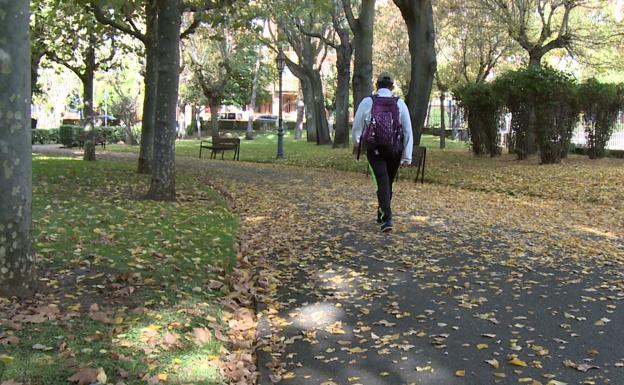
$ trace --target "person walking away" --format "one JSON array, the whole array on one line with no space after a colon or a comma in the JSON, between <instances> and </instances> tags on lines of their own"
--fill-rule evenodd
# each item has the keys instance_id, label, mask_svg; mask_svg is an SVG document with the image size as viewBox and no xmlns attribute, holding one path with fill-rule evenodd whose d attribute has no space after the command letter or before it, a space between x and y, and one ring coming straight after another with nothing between
<instances>
[{"instance_id":1,"label":"person walking away","mask_svg":"<svg viewBox=\"0 0 624 385\"><path fill-rule=\"evenodd\" d=\"M393 230L393 218L391 206L393 182L400 166L412 164L413 139L411 123L408 108L403 100L393 95L394 81L391 74L384 72L378 78L376 83L377 93L368 97L364 98L358 106L353 123L352 136L353 145L358 147L358 159L361 151L365 149L369 168L375 182L378 202L377 217L377 223L381 225L380 230L385 233Z\"/></svg>"}]
</instances>

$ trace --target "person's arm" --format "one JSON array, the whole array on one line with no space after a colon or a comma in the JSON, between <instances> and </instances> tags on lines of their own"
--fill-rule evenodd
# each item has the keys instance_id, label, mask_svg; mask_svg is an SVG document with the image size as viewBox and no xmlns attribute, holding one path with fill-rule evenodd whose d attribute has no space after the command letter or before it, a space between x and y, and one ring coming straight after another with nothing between
<instances>
[{"instance_id":1,"label":"person's arm","mask_svg":"<svg viewBox=\"0 0 624 385\"><path fill-rule=\"evenodd\" d=\"M358 146L361 137L366 123L366 118L369 114L372 106L372 99L369 97L365 97L360 103L358 107L354 118L352 130L352 142L354 146Z\"/></svg>"},{"instance_id":2,"label":"person's arm","mask_svg":"<svg viewBox=\"0 0 624 385\"><path fill-rule=\"evenodd\" d=\"M402 126L403 132L403 151L402 155L401 164L411 164L412 159L413 145L413 135L411 121L408 108L403 100L399 100L398 104L400 112L400 118Z\"/></svg>"}]
</instances>

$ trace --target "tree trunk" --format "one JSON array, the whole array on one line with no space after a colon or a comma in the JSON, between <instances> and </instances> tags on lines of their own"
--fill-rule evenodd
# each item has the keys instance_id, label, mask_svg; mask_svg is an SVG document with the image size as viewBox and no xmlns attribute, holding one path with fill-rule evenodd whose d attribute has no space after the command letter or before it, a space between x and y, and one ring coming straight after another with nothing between
<instances>
[{"instance_id":1,"label":"tree trunk","mask_svg":"<svg viewBox=\"0 0 624 385\"><path fill-rule=\"evenodd\" d=\"M392 0L399 8L408 29L409 47L411 58L411 75L407 100L413 130L415 147L419 145L428 106L436 65L435 42L435 35L431 0Z\"/></svg>"},{"instance_id":2,"label":"tree trunk","mask_svg":"<svg viewBox=\"0 0 624 385\"><path fill-rule=\"evenodd\" d=\"M542 52L538 50L534 50L534 51L529 52L529 68L540 68L541 66L541 61L543 56Z\"/></svg>"},{"instance_id":3,"label":"tree trunk","mask_svg":"<svg viewBox=\"0 0 624 385\"><path fill-rule=\"evenodd\" d=\"M314 111L314 117L316 125L317 143L318 145L332 144L325 108L325 104L322 81L319 71L313 71L310 74L312 89L314 103L313 107Z\"/></svg>"},{"instance_id":4,"label":"tree trunk","mask_svg":"<svg viewBox=\"0 0 624 385\"><path fill-rule=\"evenodd\" d=\"M151 174L153 154L154 131L156 108L156 103L158 80L158 67L156 50L157 32L157 9L155 0L148 0L146 8L146 36L145 53L146 57L144 81L144 93L143 116L141 133L140 148L137 172L141 174Z\"/></svg>"},{"instance_id":5,"label":"tree trunk","mask_svg":"<svg viewBox=\"0 0 624 385\"><path fill-rule=\"evenodd\" d=\"M444 106L445 96L445 91L441 90L440 93L440 128L439 132L440 140L440 149L444 149L445 147L446 130L445 119L445 110Z\"/></svg>"},{"instance_id":6,"label":"tree trunk","mask_svg":"<svg viewBox=\"0 0 624 385\"><path fill-rule=\"evenodd\" d=\"M342 44L337 50L337 80L336 97L335 126L334 147L348 147L350 142L348 125L349 121L349 90L350 72L351 58L352 54L350 45L347 41L346 45Z\"/></svg>"},{"instance_id":7,"label":"tree trunk","mask_svg":"<svg viewBox=\"0 0 624 385\"><path fill-rule=\"evenodd\" d=\"M375 0L362 0L357 23L358 28L353 31L353 54L354 58L353 77L353 101L356 109L362 99L372 94L372 67L373 45L373 32L375 9Z\"/></svg>"},{"instance_id":8,"label":"tree trunk","mask_svg":"<svg viewBox=\"0 0 624 385\"><path fill-rule=\"evenodd\" d=\"M127 125L124 128L126 140L126 144L132 146L136 144L135 138L131 127Z\"/></svg>"},{"instance_id":9,"label":"tree trunk","mask_svg":"<svg viewBox=\"0 0 624 385\"><path fill-rule=\"evenodd\" d=\"M301 86L299 92L297 99L296 105L297 111L297 115L295 128L294 139L298 140L302 139L303 124L303 120L305 111L305 105L302 99L303 92Z\"/></svg>"},{"instance_id":10,"label":"tree trunk","mask_svg":"<svg viewBox=\"0 0 624 385\"><path fill-rule=\"evenodd\" d=\"M191 122L190 124L192 128L192 135L195 135L195 133L200 133L199 139L200 138L201 140L201 135L200 130L198 125L198 121L196 111L196 105L192 103L191 108Z\"/></svg>"},{"instance_id":11,"label":"tree trunk","mask_svg":"<svg viewBox=\"0 0 624 385\"><path fill-rule=\"evenodd\" d=\"M306 130L307 138L307 142L317 142L316 127L316 123L314 113L314 97L312 89L311 80L304 76L300 78L300 80L302 85L305 108Z\"/></svg>"},{"instance_id":12,"label":"tree trunk","mask_svg":"<svg viewBox=\"0 0 624 385\"><path fill-rule=\"evenodd\" d=\"M147 194L147 199L158 200L175 200L175 148L176 126L176 108L178 96L179 71L180 67L179 46L179 39L181 19L180 6L180 0L157 0L159 25L157 58L158 62L158 84L154 142L151 186Z\"/></svg>"},{"instance_id":13,"label":"tree trunk","mask_svg":"<svg viewBox=\"0 0 624 385\"><path fill-rule=\"evenodd\" d=\"M219 137L219 109L221 102L221 100L217 98L210 99L211 121L211 135L213 143L217 141Z\"/></svg>"},{"instance_id":14,"label":"tree trunk","mask_svg":"<svg viewBox=\"0 0 624 385\"><path fill-rule=\"evenodd\" d=\"M248 122L245 139L249 140L253 140L253 123L254 119L255 107L257 92L258 83L260 70L261 58L262 56L260 51L258 51L254 71L254 77L253 77L251 94L249 108L249 117Z\"/></svg>"},{"instance_id":15,"label":"tree trunk","mask_svg":"<svg viewBox=\"0 0 624 385\"><path fill-rule=\"evenodd\" d=\"M82 78L83 86L83 98L84 104L83 108L84 146L83 160L88 161L96 161L95 142L95 133L94 120L93 101L94 79L95 57L95 48L91 47L87 55L85 72Z\"/></svg>"},{"instance_id":16,"label":"tree trunk","mask_svg":"<svg viewBox=\"0 0 624 385\"><path fill-rule=\"evenodd\" d=\"M31 155L30 104L30 73L29 2L25 0L0 1L0 15L8 15L0 25L0 34L3 38L0 61L0 160L3 170L0 174L0 297L27 297L33 294L35 279L35 257L31 243L32 170Z\"/></svg>"}]
</instances>

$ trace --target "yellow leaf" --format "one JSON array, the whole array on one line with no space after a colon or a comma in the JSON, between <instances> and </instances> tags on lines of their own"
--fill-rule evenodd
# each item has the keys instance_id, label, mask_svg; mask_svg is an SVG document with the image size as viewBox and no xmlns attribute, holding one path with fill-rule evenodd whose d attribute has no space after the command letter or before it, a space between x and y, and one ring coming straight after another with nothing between
<instances>
[{"instance_id":1,"label":"yellow leaf","mask_svg":"<svg viewBox=\"0 0 624 385\"><path fill-rule=\"evenodd\" d=\"M507 362L511 365L523 367L527 367L527 363L521 360L516 357L514 357Z\"/></svg>"},{"instance_id":2,"label":"yellow leaf","mask_svg":"<svg viewBox=\"0 0 624 385\"><path fill-rule=\"evenodd\" d=\"M165 373L159 373L158 375L158 379L161 381L167 381L168 375Z\"/></svg>"},{"instance_id":3,"label":"yellow leaf","mask_svg":"<svg viewBox=\"0 0 624 385\"><path fill-rule=\"evenodd\" d=\"M161 327L160 325L150 324L152 325L149 325L146 329L153 331L158 331L162 328Z\"/></svg>"},{"instance_id":4,"label":"yellow leaf","mask_svg":"<svg viewBox=\"0 0 624 385\"><path fill-rule=\"evenodd\" d=\"M286 380L295 378L296 374L292 372L289 372L285 373L282 377L282 379L286 379Z\"/></svg>"},{"instance_id":5,"label":"yellow leaf","mask_svg":"<svg viewBox=\"0 0 624 385\"><path fill-rule=\"evenodd\" d=\"M465 370L458 370L455 372L455 376L460 377L465 377Z\"/></svg>"},{"instance_id":6,"label":"yellow leaf","mask_svg":"<svg viewBox=\"0 0 624 385\"><path fill-rule=\"evenodd\" d=\"M487 344L481 343L483 344L478 344L477 347L479 350L486 349L490 346Z\"/></svg>"},{"instance_id":7,"label":"yellow leaf","mask_svg":"<svg viewBox=\"0 0 624 385\"><path fill-rule=\"evenodd\" d=\"M3 362L10 362L14 360L14 357L2 354L1 356L0 354L0 361Z\"/></svg>"},{"instance_id":8,"label":"yellow leaf","mask_svg":"<svg viewBox=\"0 0 624 385\"><path fill-rule=\"evenodd\" d=\"M500 365L497 359L493 359L491 360L485 360L485 362L489 364L493 367L497 369L501 366Z\"/></svg>"}]
</instances>

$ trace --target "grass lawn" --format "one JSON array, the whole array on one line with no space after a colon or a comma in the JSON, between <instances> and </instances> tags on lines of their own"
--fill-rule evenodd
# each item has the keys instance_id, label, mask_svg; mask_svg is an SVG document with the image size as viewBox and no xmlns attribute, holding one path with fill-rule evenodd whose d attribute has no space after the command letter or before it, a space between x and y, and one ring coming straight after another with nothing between
<instances>
[{"instance_id":1,"label":"grass lawn","mask_svg":"<svg viewBox=\"0 0 624 385\"><path fill-rule=\"evenodd\" d=\"M217 367L222 346L211 331L220 330L229 316L216 303L221 294L218 282L224 274L217 266L227 270L235 261L233 246L239 219L227 211L225 203L219 195L187 175L178 175L178 203L165 203L140 200L140 196L148 189L147 178L135 174L135 164L102 161L86 162L76 159L35 156L33 160L33 237L39 260L38 265L41 289L34 304L0 302L0 320L6 320L0 330L0 381L11 380L33 385L67 384L71 376L99 376L101 383L145 384L147 380L158 378L163 382L206 384L221 383Z\"/></svg>"},{"instance_id":2,"label":"grass lawn","mask_svg":"<svg viewBox=\"0 0 624 385\"><path fill-rule=\"evenodd\" d=\"M572 155L557 165L540 165L537 155L525 161L517 161L514 155L505 154L495 158L472 156L466 142L447 140L447 149L439 150L439 137L422 135L421 145L428 147L425 182L454 186L472 190L501 192L516 196L531 196L575 202L592 202L624 209L624 187L618 181L624 180L624 159L591 160L583 156ZM263 133L251 141L242 140L240 159L247 162L278 163L295 166L361 172L365 172L365 163L355 161L350 149L334 149L329 146L321 146L303 141L295 141L291 132L285 132L285 159L275 159L277 136L272 133ZM179 156L198 157L199 140L183 140L176 142L176 151ZM131 147L119 145L110 145L112 151L129 151L138 152L138 146ZM413 168L400 171L401 178L414 179L416 172ZM235 133L243 137L243 133ZM232 153L226 153L226 158Z\"/></svg>"}]
</instances>

